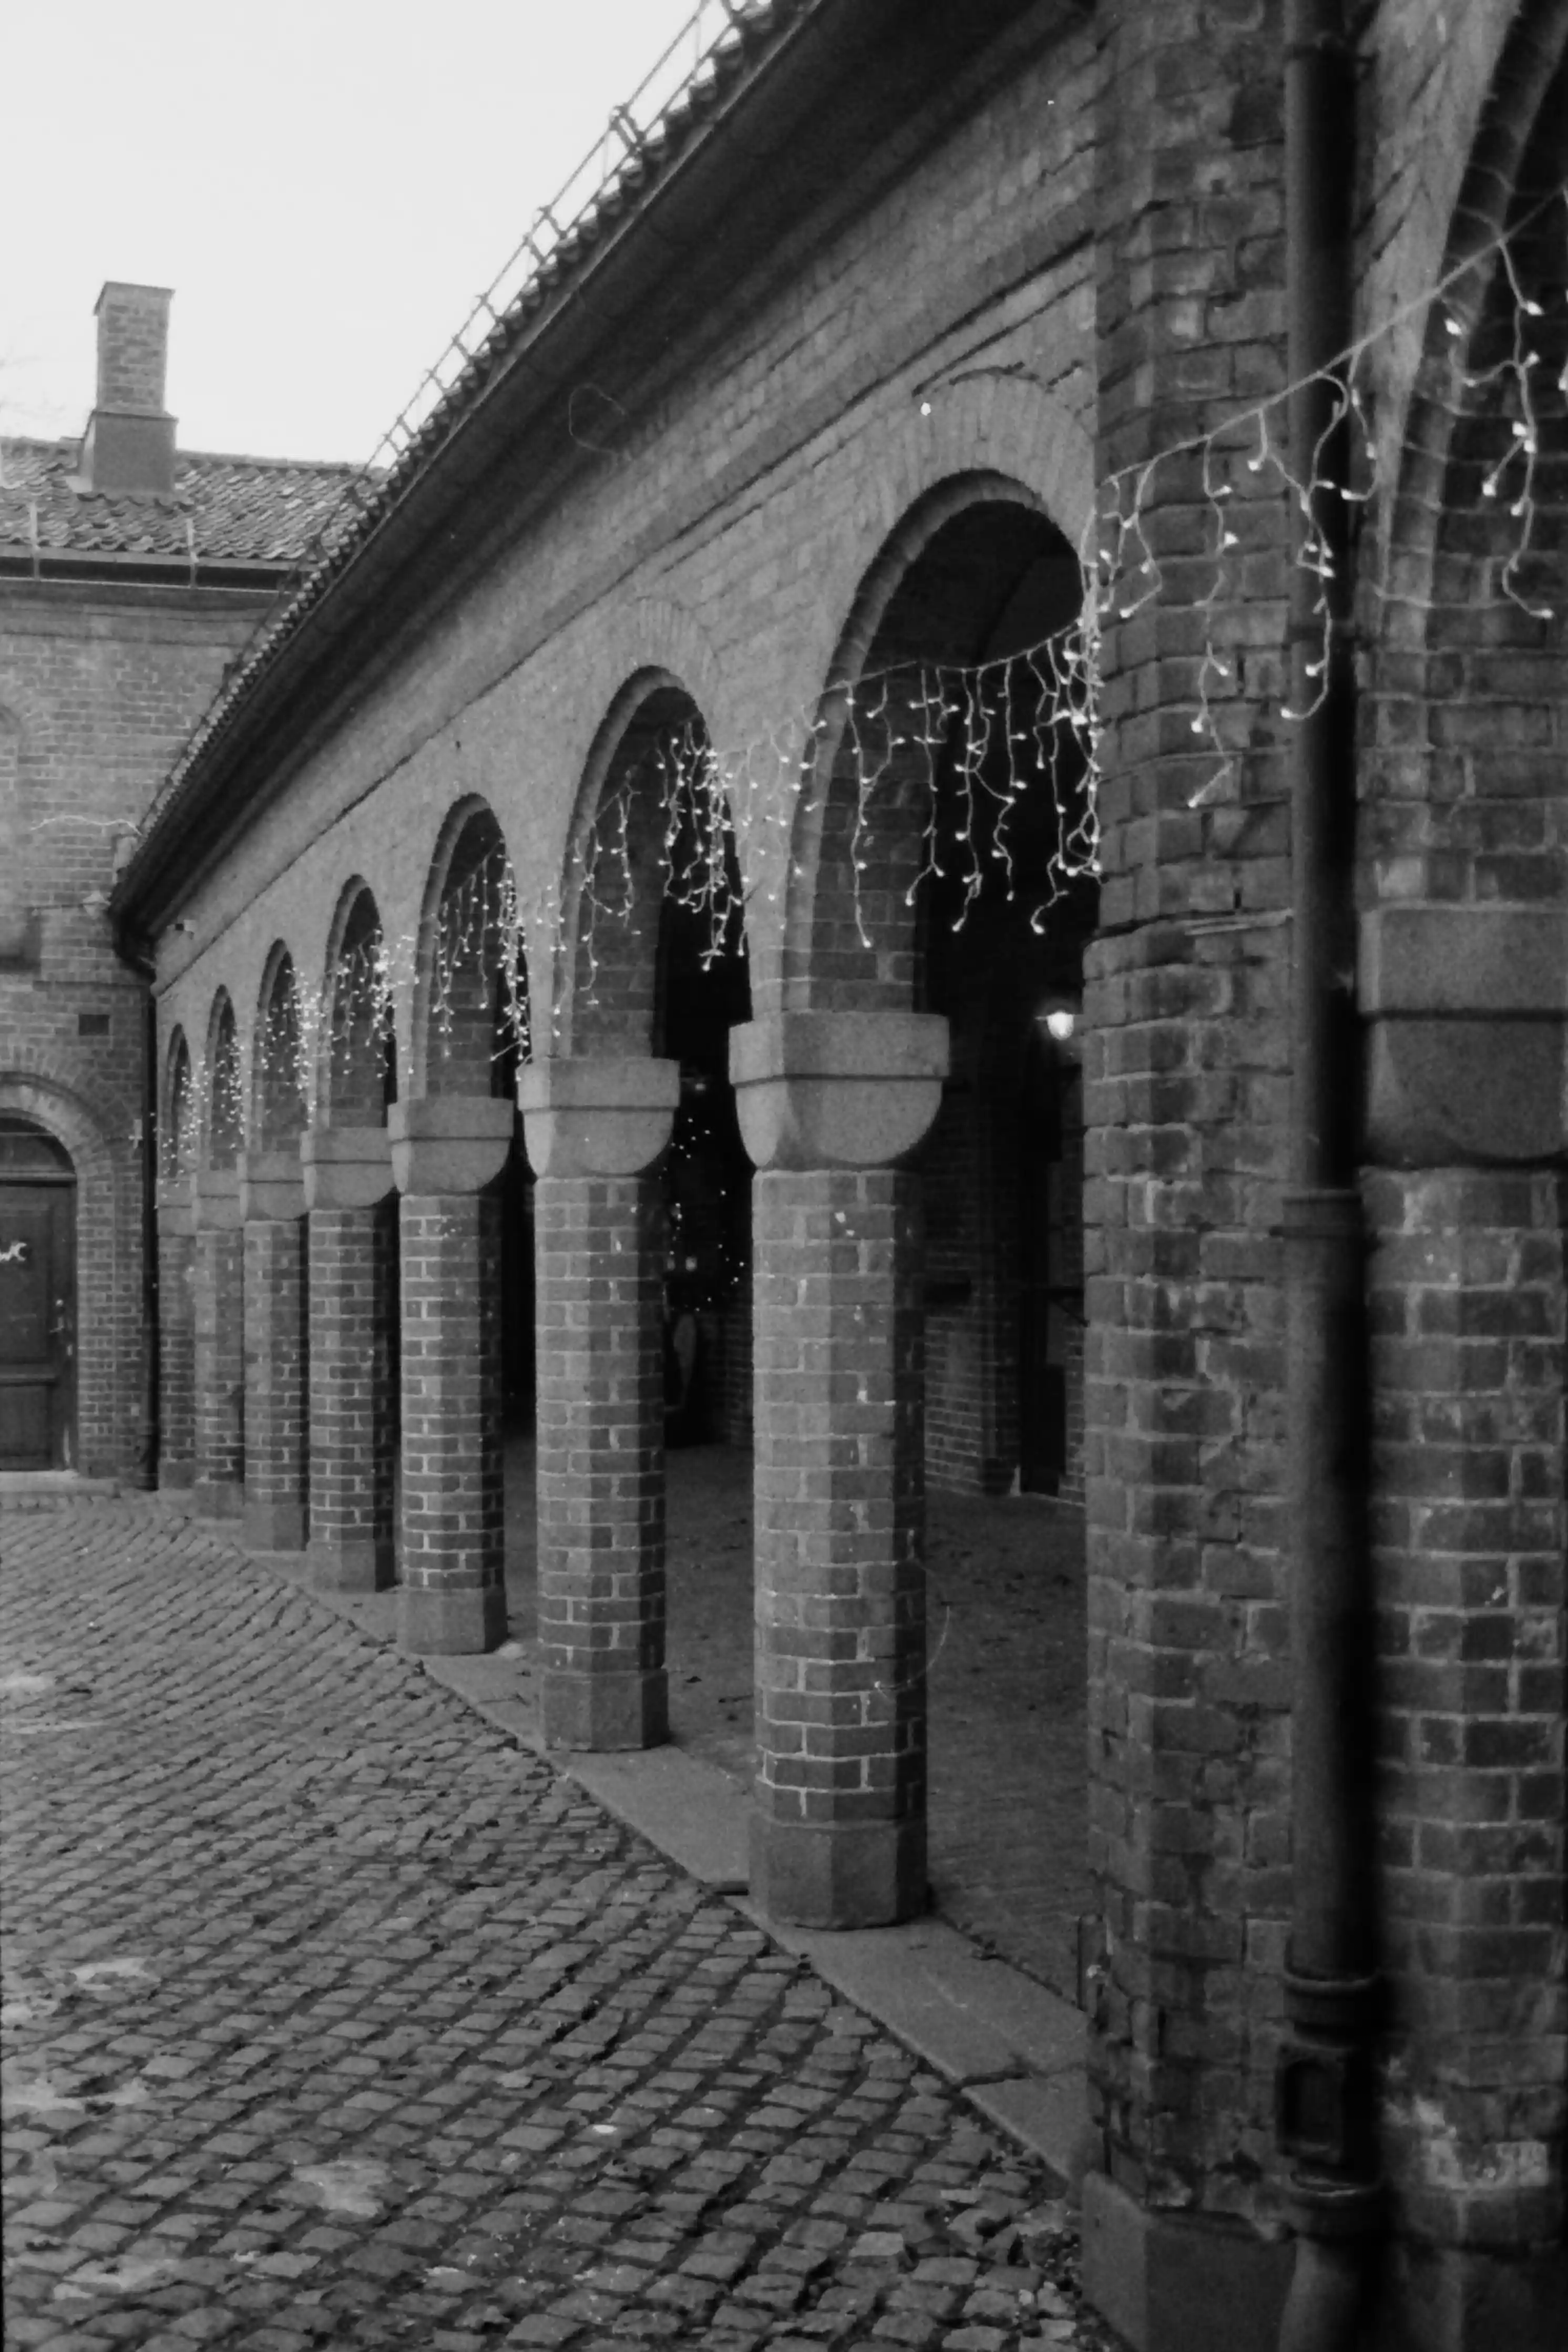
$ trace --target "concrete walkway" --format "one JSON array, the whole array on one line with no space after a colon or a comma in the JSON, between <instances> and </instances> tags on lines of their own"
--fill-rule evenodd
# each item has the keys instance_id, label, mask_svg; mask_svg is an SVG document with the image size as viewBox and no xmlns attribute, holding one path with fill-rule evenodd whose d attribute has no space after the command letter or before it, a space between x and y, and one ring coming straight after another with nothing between
<instances>
[{"instance_id":1,"label":"concrete walkway","mask_svg":"<svg viewBox=\"0 0 1568 2352\"><path fill-rule=\"evenodd\" d=\"M1019 2144L1020 2105L1066 2094L1073 2054L1053 2032L1076 2016L932 1922L894 1937L775 1939L716 1888L736 1819L694 1803L689 1756L583 1760L563 1775L517 1744L521 1705L504 1656L425 1667L401 1655L371 1623L385 1598L329 1608L283 1572L157 1500L42 1497L0 1511L5 1813L7 2344L61 2352L127 2343L171 2352L212 2340L263 2352L406 2343L441 2352L560 2345L577 2352L682 2341L728 2352L899 2344L957 2352L1113 2342L1076 2301L1072 2221L1059 2181ZM675 1868L603 1809L603 1800L697 1842L698 1876ZM902 2016L895 2041L864 2013L873 2002Z\"/></svg>"}]
</instances>

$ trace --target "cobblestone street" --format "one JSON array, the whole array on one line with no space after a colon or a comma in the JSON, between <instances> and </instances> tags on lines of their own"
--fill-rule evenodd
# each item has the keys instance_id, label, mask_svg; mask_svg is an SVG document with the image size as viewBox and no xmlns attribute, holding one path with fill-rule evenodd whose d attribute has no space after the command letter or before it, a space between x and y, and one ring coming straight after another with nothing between
<instances>
[{"instance_id":1,"label":"cobblestone street","mask_svg":"<svg viewBox=\"0 0 1568 2352\"><path fill-rule=\"evenodd\" d=\"M87 1500L0 1513L4 1610L6 2345L19 2347L425 2347L901 2346L998 2352L1030 2344L1108 2347L1113 2339L1076 2302L1076 2237L1058 2184L900 2045L531 1754L517 1749L422 1669L162 1505Z\"/></svg>"}]
</instances>

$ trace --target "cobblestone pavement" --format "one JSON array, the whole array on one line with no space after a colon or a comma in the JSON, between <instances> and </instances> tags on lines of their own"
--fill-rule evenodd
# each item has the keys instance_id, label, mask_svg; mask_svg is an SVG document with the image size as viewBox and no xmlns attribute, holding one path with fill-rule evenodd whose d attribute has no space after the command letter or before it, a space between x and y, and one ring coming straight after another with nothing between
<instances>
[{"instance_id":1,"label":"cobblestone pavement","mask_svg":"<svg viewBox=\"0 0 1568 2352\"><path fill-rule=\"evenodd\" d=\"M1041 1500L930 1493L927 1498L930 1819L928 1860L940 1914L987 1949L1075 2000L1078 1917L1092 1902L1087 1866L1087 1632L1083 1514ZM672 1733L684 1747L748 1785L752 1768L752 1519L750 1454L717 1445L673 1450L667 1460L670 1697ZM508 1596L513 1634L528 1641L535 1631L533 1447L517 1440L507 1448Z\"/></svg>"},{"instance_id":2,"label":"cobblestone pavement","mask_svg":"<svg viewBox=\"0 0 1568 2352\"><path fill-rule=\"evenodd\" d=\"M423 1673L166 1507L137 1499L0 1511L4 1722L6 2345L68 2352L115 2346L305 2352L305 2347L536 2347L900 2346L997 2352L1031 2344L1108 2347L1113 2340L1077 2304L1071 2221L1053 2182L900 2047L758 1933Z\"/></svg>"}]
</instances>

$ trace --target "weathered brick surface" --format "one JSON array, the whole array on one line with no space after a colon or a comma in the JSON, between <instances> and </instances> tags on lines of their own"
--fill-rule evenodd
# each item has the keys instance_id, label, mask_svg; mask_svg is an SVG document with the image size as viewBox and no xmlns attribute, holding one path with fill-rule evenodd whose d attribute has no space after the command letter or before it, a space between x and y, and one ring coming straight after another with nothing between
<instances>
[{"instance_id":1,"label":"weathered brick surface","mask_svg":"<svg viewBox=\"0 0 1568 2352\"><path fill-rule=\"evenodd\" d=\"M1384 1705L1380 1804L1385 1948L1394 1997L1384 2096L1400 2200L1417 2233L1449 2244L1551 2238L1558 2226L1568 2023L1561 1951L1564 1853L1563 1631L1568 1567L1568 1290L1564 1282L1568 1196L1554 1172L1385 1171L1369 1178L1379 1675Z\"/></svg>"},{"instance_id":2,"label":"weathered brick surface","mask_svg":"<svg viewBox=\"0 0 1568 2352\"><path fill-rule=\"evenodd\" d=\"M403 1195L400 1204L402 1485L401 1562L407 1629L418 1646L486 1648L502 1637L505 1626L500 1418L499 1205L492 1194Z\"/></svg>"},{"instance_id":3,"label":"weathered brick surface","mask_svg":"<svg viewBox=\"0 0 1568 2352\"><path fill-rule=\"evenodd\" d=\"M221 601L180 588L143 591L7 579L0 583L0 1108L33 1117L70 1150L78 1179L76 1465L94 1475L133 1472L141 1448L142 1156L136 1140L142 1114L144 1042L141 980L119 958L99 901L111 883L117 845L136 827L175 750L214 689L226 659L254 625L261 601L232 592Z\"/></svg>"},{"instance_id":4,"label":"weathered brick surface","mask_svg":"<svg viewBox=\"0 0 1568 2352\"><path fill-rule=\"evenodd\" d=\"M246 1464L244 1229L205 1226L194 1235L193 1265L195 1467L194 1488L198 1507L205 1516L235 1517L243 1511Z\"/></svg>"},{"instance_id":5,"label":"weathered brick surface","mask_svg":"<svg viewBox=\"0 0 1568 2352\"><path fill-rule=\"evenodd\" d=\"M399 1216L393 1200L371 1208L313 1210L308 1218L308 1485L311 1551L316 1570L325 1583L343 1589L371 1589L392 1582L393 1569L393 1475L398 1408L393 1361Z\"/></svg>"},{"instance_id":6,"label":"weathered brick surface","mask_svg":"<svg viewBox=\"0 0 1568 2352\"><path fill-rule=\"evenodd\" d=\"M297 1549L305 1542L308 1513L308 1294L306 1220L296 1218L247 1220L244 1227L245 1507L246 1539L264 1549Z\"/></svg>"},{"instance_id":7,"label":"weathered brick surface","mask_svg":"<svg viewBox=\"0 0 1568 2352\"><path fill-rule=\"evenodd\" d=\"M755 1181L758 1853L767 1899L783 1914L847 1926L910 1914L924 1897L925 1789L925 1590L921 1433L922 1333L917 1283L918 1180L899 1171L759 1173Z\"/></svg>"},{"instance_id":8,"label":"weathered brick surface","mask_svg":"<svg viewBox=\"0 0 1568 2352\"><path fill-rule=\"evenodd\" d=\"M638 1747L655 1743L665 1732L664 1412L659 1187L646 1175L618 1178L545 1177L535 1190L539 1640L545 1737L563 1748Z\"/></svg>"},{"instance_id":9,"label":"weathered brick surface","mask_svg":"<svg viewBox=\"0 0 1568 2352\"><path fill-rule=\"evenodd\" d=\"M1095 2094L1111 2176L1141 2199L1258 2213L1273 2168L1272 2063L1288 1905L1288 1681L1281 1554L1282 1318L1278 1225L1288 1097L1284 632L1289 520L1279 488L1239 467L1227 521L1239 543L1218 595L1202 466L1197 452L1162 464L1145 505L1145 537L1163 569L1161 593L1112 631L1101 934L1088 954L1086 1014L1091 1844L1102 1909L1092 1988ZM1278 12L1197 5L1107 19L1103 51L1098 313L1102 467L1132 466L1284 383ZM1215 789L1218 757L1193 732L1206 631L1228 646L1232 677L1215 690L1233 773Z\"/></svg>"}]
</instances>

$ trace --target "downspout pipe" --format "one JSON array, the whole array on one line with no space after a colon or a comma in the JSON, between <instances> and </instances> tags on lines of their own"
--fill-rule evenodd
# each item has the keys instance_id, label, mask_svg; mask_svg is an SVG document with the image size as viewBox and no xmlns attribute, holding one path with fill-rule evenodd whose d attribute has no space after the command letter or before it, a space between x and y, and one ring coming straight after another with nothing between
<instances>
[{"instance_id":1,"label":"downspout pipe","mask_svg":"<svg viewBox=\"0 0 1568 2352\"><path fill-rule=\"evenodd\" d=\"M1306 514L1294 499L1290 638L1292 728L1292 1077L1289 1187L1283 1204L1287 1331L1288 1501L1292 1749L1292 1915L1283 1989L1287 2030L1276 2082L1278 2145L1290 2165L1296 2257L1280 2337L1281 2352L1348 2352L1363 2339L1380 2217L1373 2068L1376 1977L1371 1901L1370 1691L1364 1236L1357 1178L1359 1082L1355 1009L1353 880L1355 767L1348 433L1336 425L1335 367L1352 341L1355 77L1342 0L1286 0L1285 106L1289 429L1292 472L1312 487Z\"/></svg>"}]
</instances>

